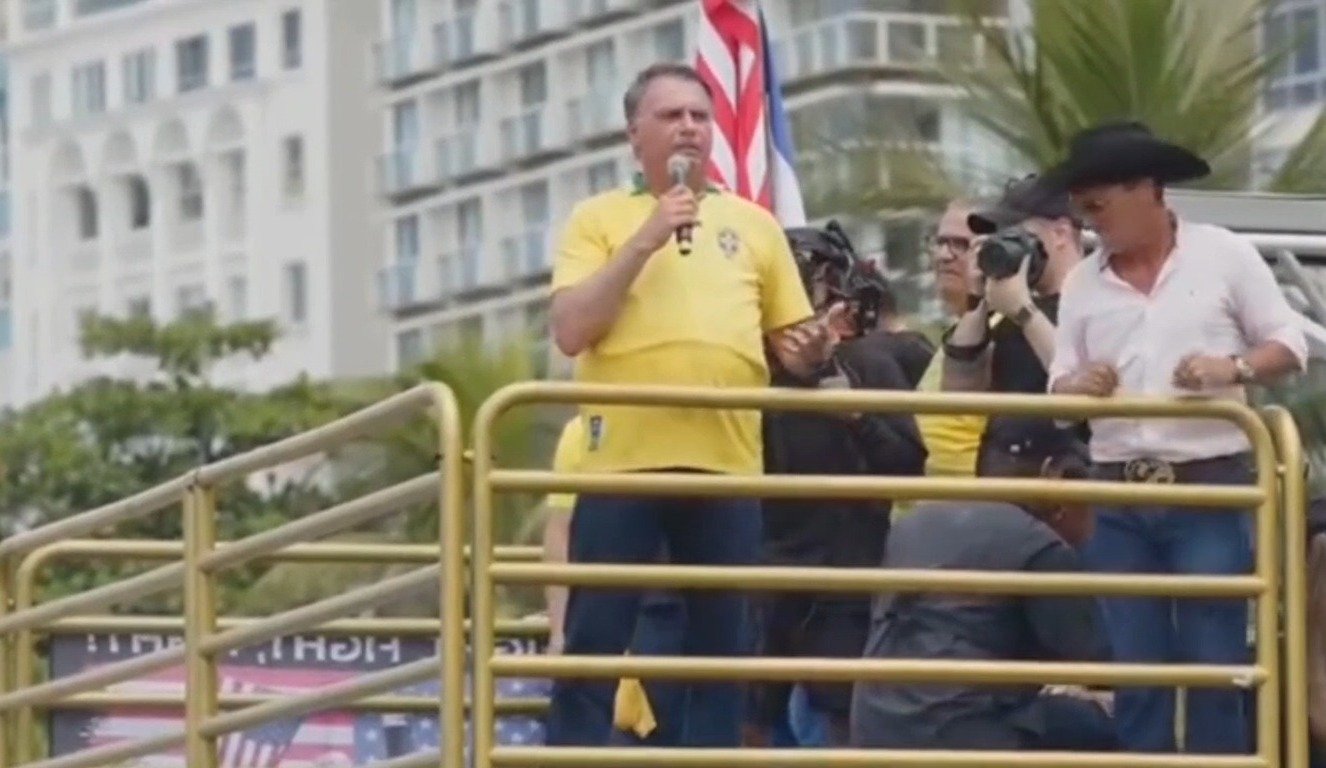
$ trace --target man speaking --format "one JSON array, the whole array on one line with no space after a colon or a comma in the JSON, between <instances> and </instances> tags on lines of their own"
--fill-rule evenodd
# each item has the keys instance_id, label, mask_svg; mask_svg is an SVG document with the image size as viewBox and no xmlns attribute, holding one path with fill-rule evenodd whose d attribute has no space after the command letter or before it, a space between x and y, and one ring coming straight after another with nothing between
<instances>
[{"instance_id":1,"label":"man speaking","mask_svg":"<svg viewBox=\"0 0 1326 768\"><path fill-rule=\"evenodd\" d=\"M578 204L570 216L554 260L550 317L554 341L563 353L576 358L577 381L626 385L678 385L712 387L762 387L770 383L765 348L789 371L808 373L826 359L828 344L827 318L815 321L782 229L772 215L753 203L707 184L704 169L712 146L712 94L696 72L685 65L659 64L642 71L623 97L628 137L640 171L631 187L603 193ZM757 499L653 498L579 495L570 530L569 561L580 563L646 563L663 551L676 563L746 565L759 562L762 514ZM582 472L652 471L752 475L762 472L759 412L588 404L581 408L585 440ZM634 591L574 588L569 596L565 632L565 654L618 655L628 650L641 598ZM746 598L735 590L686 593L684 652L696 656L738 656L751 652ZM604 744L611 731L613 683L563 679L554 686L547 728L549 744ZM742 688L733 682L691 685L684 727L670 728L676 744L687 746L738 746L743 713Z\"/></svg>"}]
</instances>

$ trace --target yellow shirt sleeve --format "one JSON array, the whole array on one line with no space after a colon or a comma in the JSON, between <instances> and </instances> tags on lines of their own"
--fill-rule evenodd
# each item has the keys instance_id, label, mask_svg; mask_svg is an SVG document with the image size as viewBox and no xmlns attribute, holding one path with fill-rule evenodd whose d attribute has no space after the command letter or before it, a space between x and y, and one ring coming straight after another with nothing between
<instances>
[{"instance_id":1,"label":"yellow shirt sleeve","mask_svg":"<svg viewBox=\"0 0 1326 768\"><path fill-rule=\"evenodd\" d=\"M611 247L603 227L599 223L592 207L583 202L573 209L561 237L553 262L551 285L552 291L574 286L598 271L611 257Z\"/></svg>"},{"instance_id":2,"label":"yellow shirt sleeve","mask_svg":"<svg viewBox=\"0 0 1326 768\"><path fill-rule=\"evenodd\" d=\"M580 417L576 416L566 423L559 437L554 453L552 470L557 473L568 473L576 471L584 458L584 433ZM569 511L575 507L576 495L569 493L555 493L547 496L545 504L553 509Z\"/></svg>"},{"instance_id":3,"label":"yellow shirt sleeve","mask_svg":"<svg viewBox=\"0 0 1326 768\"><path fill-rule=\"evenodd\" d=\"M790 326L810 318L813 312L787 239L782 229L773 218L769 215L763 238L764 242L759 254L760 294L763 330L767 332Z\"/></svg>"}]
</instances>

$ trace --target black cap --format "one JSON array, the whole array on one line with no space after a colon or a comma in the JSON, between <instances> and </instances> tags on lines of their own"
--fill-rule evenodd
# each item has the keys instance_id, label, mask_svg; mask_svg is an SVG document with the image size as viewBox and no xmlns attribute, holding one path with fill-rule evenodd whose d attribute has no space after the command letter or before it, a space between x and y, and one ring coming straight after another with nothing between
<instances>
[{"instance_id":1,"label":"black cap","mask_svg":"<svg viewBox=\"0 0 1326 768\"><path fill-rule=\"evenodd\" d=\"M1075 427L1061 427L1052 419L1045 417L995 417L988 425L984 436L980 460L981 474L1003 475L1009 473L995 468L1006 467L1012 464L1041 466L1048 459L1062 460L1072 458L1079 459L1085 466L1090 464L1088 450Z\"/></svg>"},{"instance_id":2,"label":"black cap","mask_svg":"<svg viewBox=\"0 0 1326 768\"><path fill-rule=\"evenodd\" d=\"M1045 185L1039 176L1031 175L1022 179L1010 181L1000 199L989 206L979 209L968 216L968 227L978 235L990 234L1004 228L1018 224L1027 219L1035 217L1050 219L1073 218L1069 197L1066 191Z\"/></svg>"}]
</instances>

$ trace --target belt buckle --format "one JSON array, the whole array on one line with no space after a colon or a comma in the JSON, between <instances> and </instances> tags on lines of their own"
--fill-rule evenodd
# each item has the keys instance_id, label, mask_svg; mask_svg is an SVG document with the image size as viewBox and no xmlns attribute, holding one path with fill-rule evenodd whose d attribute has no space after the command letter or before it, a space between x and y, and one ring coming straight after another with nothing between
<instances>
[{"instance_id":1,"label":"belt buckle","mask_svg":"<svg viewBox=\"0 0 1326 768\"><path fill-rule=\"evenodd\" d=\"M1124 479L1130 482L1156 484L1173 484L1176 479L1175 467L1171 463L1163 460L1151 458L1128 460L1124 466Z\"/></svg>"}]
</instances>

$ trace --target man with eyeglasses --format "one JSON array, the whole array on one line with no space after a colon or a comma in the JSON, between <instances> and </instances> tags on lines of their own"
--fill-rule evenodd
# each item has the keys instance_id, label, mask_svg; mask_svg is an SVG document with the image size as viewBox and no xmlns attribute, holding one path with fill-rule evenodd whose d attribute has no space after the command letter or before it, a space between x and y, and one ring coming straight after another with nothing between
<instances>
[{"instance_id":1,"label":"man with eyeglasses","mask_svg":"<svg viewBox=\"0 0 1326 768\"><path fill-rule=\"evenodd\" d=\"M1014 229L1030 234L1044 251L1044 264L1031 273L1033 257L1029 254L1022 256L1020 269L1011 276L996 279L971 269L971 290L963 316L944 340L943 390L955 391L1039 394L1046 392L1047 372L1054 355L1054 336L1061 287L1067 275L1083 259L1081 227L1071 213L1067 192L1050 189L1034 175L1010 182L1000 200L969 215L968 226L979 238ZM1029 417L992 416L983 433L977 464L981 465L987 446L1005 441L1003 434L1022 431ZM972 249L980 253L980 239Z\"/></svg>"},{"instance_id":2,"label":"man with eyeglasses","mask_svg":"<svg viewBox=\"0 0 1326 768\"><path fill-rule=\"evenodd\" d=\"M966 310L970 272L975 268L973 246L976 236L969 226L968 218L973 207L967 200L955 199L949 203L927 244L938 296L948 318L956 321ZM984 416L965 414L917 414L915 419L927 452L925 471L926 476L971 476L975 473L976 457L986 420ZM941 350L935 352L915 388L920 392L941 390L943 354ZM895 519L905 515L914 507L910 503L897 503L892 514Z\"/></svg>"}]
</instances>

